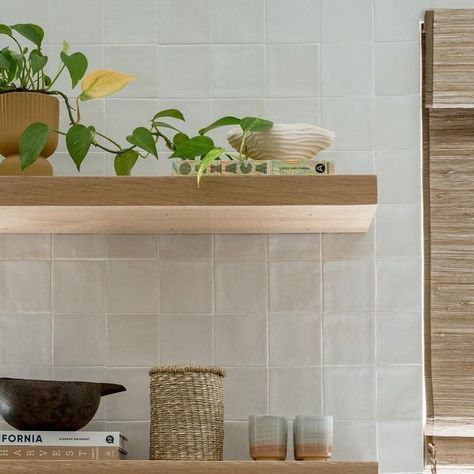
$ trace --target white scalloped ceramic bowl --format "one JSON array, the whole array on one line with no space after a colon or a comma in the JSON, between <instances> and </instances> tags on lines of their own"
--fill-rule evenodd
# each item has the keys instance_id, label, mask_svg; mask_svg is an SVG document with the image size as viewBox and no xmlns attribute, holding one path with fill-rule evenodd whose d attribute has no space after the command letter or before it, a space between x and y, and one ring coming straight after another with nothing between
<instances>
[{"instance_id":1,"label":"white scalloped ceramic bowl","mask_svg":"<svg viewBox=\"0 0 474 474\"><path fill-rule=\"evenodd\" d=\"M275 123L271 129L261 132L255 132L249 135L246 141L246 157L256 160L270 160L274 159L281 160L289 159L304 160L312 159L316 155L330 146L335 139L335 133L310 124L299 123L295 124L287 124ZM239 151L242 139L242 131L240 128L230 129L227 139L229 143L235 150Z\"/></svg>"}]
</instances>

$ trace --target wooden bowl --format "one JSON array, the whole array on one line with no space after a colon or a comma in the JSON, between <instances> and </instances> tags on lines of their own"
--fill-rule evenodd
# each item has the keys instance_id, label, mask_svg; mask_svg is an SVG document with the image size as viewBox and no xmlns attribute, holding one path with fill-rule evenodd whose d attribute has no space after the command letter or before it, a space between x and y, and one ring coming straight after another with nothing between
<instances>
[{"instance_id":1,"label":"wooden bowl","mask_svg":"<svg viewBox=\"0 0 474 474\"><path fill-rule=\"evenodd\" d=\"M0 413L7 423L20 430L71 431L79 430L89 423L94 416L99 406L101 397L127 390L124 386L116 384L75 381L61 381L39 380L8 378L0 378Z\"/></svg>"}]
</instances>

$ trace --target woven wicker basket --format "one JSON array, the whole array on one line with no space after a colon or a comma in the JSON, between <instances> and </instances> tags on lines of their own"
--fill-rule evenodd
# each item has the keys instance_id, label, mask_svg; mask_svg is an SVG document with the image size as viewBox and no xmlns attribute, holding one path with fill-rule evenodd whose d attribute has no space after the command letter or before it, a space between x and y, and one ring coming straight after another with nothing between
<instances>
[{"instance_id":1,"label":"woven wicker basket","mask_svg":"<svg viewBox=\"0 0 474 474\"><path fill-rule=\"evenodd\" d=\"M150 460L191 460L214 461L222 460L223 450L224 427L223 386L222 381L225 374L224 370L216 367L192 367L167 366L150 369Z\"/></svg>"}]
</instances>

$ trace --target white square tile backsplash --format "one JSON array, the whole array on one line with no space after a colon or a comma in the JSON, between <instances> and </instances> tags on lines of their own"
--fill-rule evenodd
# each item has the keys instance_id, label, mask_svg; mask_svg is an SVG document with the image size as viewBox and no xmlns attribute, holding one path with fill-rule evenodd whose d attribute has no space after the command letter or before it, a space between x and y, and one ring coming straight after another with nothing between
<instances>
[{"instance_id":1,"label":"white square tile backsplash","mask_svg":"<svg viewBox=\"0 0 474 474\"><path fill-rule=\"evenodd\" d=\"M103 428L123 430L129 437L131 458L146 458L148 438L148 367L162 363L221 364L229 369L225 382L226 458L248 458L246 418L250 413L307 414L324 412L335 415L334 460L380 460L382 473L410 473L422 471L422 415L420 409L422 372L420 182L419 21L426 7L474 7L470 0L2 0L3 22L40 22L46 29L47 42L56 53L65 39L91 57L91 67L108 67L139 75L137 81L114 98L84 104L83 117L122 143L133 128L147 122L158 109L179 108L187 115L181 129L190 134L222 115L256 115L282 122L310 122L336 131L336 142L322 157L335 161L337 173L378 173L380 207L377 220L366 235L152 236L0 236L0 363L6 375L18 376L103 379L125 384L129 391L106 400L96 418ZM93 152L83 163L83 175L113 175L113 159ZM170 174L170 164L165 154L160 160L141 160L136 175ZM78 175L62 148L51 160L58 175ZM226 145L225 130L214 134L217 143Z\"/></svg>"}]
</instances>

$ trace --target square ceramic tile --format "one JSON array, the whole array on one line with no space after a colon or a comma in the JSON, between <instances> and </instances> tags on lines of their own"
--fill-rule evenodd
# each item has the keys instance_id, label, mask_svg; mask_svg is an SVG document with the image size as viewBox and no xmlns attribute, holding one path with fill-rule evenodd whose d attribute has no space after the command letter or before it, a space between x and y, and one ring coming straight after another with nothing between
<instances>
[{"instance_id":1,"label":"square ceramic tile","mask_svg":"<svg viewBox=\"0 0 474 474\"><path fill-rule=\"evenodd\" d=\"M62 313L98 313L105 312L106 295L105 292L105 261L97 261L65 260L53 262L53 308L55 312Z\"/></svg>"},{"instance_id":2,"label":"square ceramic tile","mask_svg":"<svg viewBox=\"0 0 474 474\"><path fill-rule=\"evenodd\" d=\"M353 175L358 175L375 174L375 153L372 151L325 151L320 155L321 159L333 161L336 173L338 174Z\"/></svg>"},{"instance_id":3,"label":"square ceramic tile","mask_svg":"<svg viewBox=\"0 0 474 474\"><path fill-rule=\"evenodd\" d=\"M263 368L230 368L226 370L226 375L224 385L224 401L225 411L224 415L226 420L248 420L248 416L252 414L263 414L267 413L267 391L268 387L267 380L267 369Z\"/></svg>"},{"instance_id":4,"label":"square ceramic tile","mask_svg":"<svg viewBox=\"0 0 474 474\"><path fill-rule=\"evenodd\" d=\"M214 236L214 250L216 259L229 259L244 260L249 259L262 260L266 260L267 254L267 236L258 234L221 234Z\"/></svg>"},{"instance_id":5,"label":"square ceramic tile","mask_svg":"<svg viewBox=\"0 0 474 474\"><path fill-rule=\"evenodd\" d=\"M127 460L149 460L150 430L150 424L147 422L121 421L117 422L113 421L108 421L106 427L108 431L118 431L127 434L128 439L127 448L128 451Z\"/></svg>"},{"instance_id":6,"label":"square ceramic tile","mask_svg":"<svg viewBox=\"0 0 474 474\"><path fill-rule=\"evenodd\" d=\"M219 315L215 317L214 341L215 345L215 363L220 366L266 366L267 360L267 318L264 316L252 315Z\"/></svg>"},{"instance_id":7,"label":"square ceramic tile","mask_svg":"<svg viewBox=\"0 0 474 474\"><path fill-rule=\"evenodd\" d=\"M213 311L212 270L212 263L209 261L188 260L172 261L161 261L160 278L160 311L166 313L208 313Z\"/></svg>"},{"instance_id":8,"label":"square ceramic tile","mask_svg":"<svg viewBox=\"0 0 474 474\"><path fill-rule=\"evenodd\" d=\"M332 130L336 132L336 139L330 150L372 150L373 146L373 99L369 97L365 98L322 98L322 126L327 129Z\"/></svg>"},{"instance_id":9,"label":"square ceramic tile","mask_svg":"<svg viewBox=\"0 0 474 474\"><path fill-rule=\"evenodd\" d=\"M2 314L0 317L0 335L2 343L0 345L0 361L2 368L2 373L5 366L51 366L51 356L52 352L51 331L52 323L50 314Z\"/></svg>"},{"instance_id":10,"label":"square ceramic tile","mask_svg":"<svg viewBox=\"0 0 474 474\"><path fill-rule=\"evenodd\" d=\"M382 367L378 369L377 382L378 406L378 419L385 420L393 420L422 419L423 415L423 371L421 366L400 366Z\"/></svg>"},{"instance_id":11,"label":"square ceramic tile","mask_svg":"<svg viewBox=\"0 0 474 474\"><path fill-rule=\"evenodd\" d=\"M96 234L92 235L82 234L52 234L53 244L53 258L70 258L74 259L81 258L105 258L105 240L104 235Z\"/></svg>"},{"instance_id":12,"label":"square ceramic tile","mask_svg":"<svg viewBox=\"0 0 474 474\"><path fill-rule=\"evenodd\" d=\"M381 42L418 40L419 36L420 22L423 18L424 12L427 7L427 0L375 0L375 41Z\"/></svg>"},{"instance_id":13,"label":"square ceramic tile","mask_svg":"<svg viewBox=\"0 0 474 474\"><path fill-rule=\"evenodd\" d=\"M108 368L107 373L108 381L112 383L116 383L124 385L128 391L115 394L107 399L107 420L122 421L149 421L149 381L148 368Z\"/></svg>"},{"instance_id":14,"label":"square ceramic tile","mask_svg":"<svg viewBox=\"0 0 474 474\"><path fill-rule=\"evenodd\" d=\"M376 219L377 237L377 256L421 256L422 248L422 238L421 234L422 220L420 205L416 204L397 204L395 205L379 205L377 209Z\"/></svg>"},{"instance_id":15,"label":"square ceramic tile","mask_svg":"<svg viewBox=\"0 0 474 474\"><path fill-rule=\"evenodd\" d=\"M212 328L212 316L208 315L160 315L160 331L159 335L160 345L160 363L165 364L196 364L207 365L212 364L212 341L213 337Z\"/></svg>"},{"instance_id":16,"label":"square ceramic tile","mask_svg":"<svg viewBox=\"0 0 474 474\"><path fill-rule=\"evenodd\" d=\"M212 2L212 21L213 43L264 43L264 38L264 0L219 0Z\"/></svg>"},{"instance_id":17,"label":"square ceramic tile","mask_svg":"<svg viewBox=\"0 0 474 474\"><path fill-rule=\"evenodd\" d=\"M419 311L421 308L422 294L422 263L420 258L412 257L406 257L402 258L381 258L377 259L377 311Z\"/></svg>"},{"instance_id":18,"label":"square ceramic tile","mask_svg":"<svg viewBox=\"0 0 474 474\"><path fill-rule=\"evenodd\" d=\"M107 260L107 311L114 313L158 313L159 278L158 263L154 261L124 260Z\"/></svg>"},{"instance_id":19,"label":"square ceramic tile","mask_svg":"<svg viewBox=\"0 0 474 474\"><path fill-rule=\"evenodd\" d=\"M321 47L321 94L326 97L369 95L373 93L373 48L372 43L355 43L353 44L323 44Z\"/></svg>"},{"instance_id":20,"label":"square ceramic tile","mask_svg":"<svg viewBox=\"0 0 474 474\"><path fill-rule=\"evenodd\" d=\"M53 321L53 364L56 366L104 366L106 359L106 322L104 314L55 314Z\"/></svg>"},{"instance_id":21,"label":"square ceramic tile","mask_svg":"<svg viewBox=\"0 0 474 474\"><path fill-rule=\"evenodd\" d=\"M215 261L215 298L216 312L221 313L262 313L266 311L267 303L266 263L261 261Z\"/></svg>"},{"instance_id":22,"label":"square ceramic tile","mask_svg":"<svg viewBox=\"0 0 474 474\"><path fill-rule=\"evenodd\" d=\"M127 66L127 73L137 75L136 79L114 95L116 98L155 98L157 94L157 78L158 58L156 45L108 45L104 47L104 63L106 69L116 70L120 71L124 69L124 62Z\"/></svg>"},{"instance_id":23,"label":"square ceramic tile","mask_svg":"<svg viewBox=\"0 0 474 474\"><path fill-rule=\"evenodd\" d=\"M321 120L321 111L320 100L316 98L271 98L267 100L267 106L266 116L267 118L276 122L287 123L308 123L316 125L319 125Z\"/></svg>"},{"instance_id":24,"label":"square ceramic tile","mask_svg":"<svg viewBox=\"0 0 474 474\"><path fill-rule=\"evenodd\" d=\"M81 3L74 0L51 0L49 5L50 9L51 25L51 42L54 44L61 44L65 40L72 44L94 44L103 42L103 3L96 0L81 0Z\"/></svg>"},{"instance_id":25,"label":"square ceramic tile","mask_svg":"<svg viewBox=\"0 0 474 474\"><path fill-rule=\"evenodd\" d=\"M272 0L266 3L266 38L268 43L310 43L319 41L319 2L314 0L293 0L289 2L285 0Z\"/></svg>"},{"instance_id":26,"label":"square ceramic tile","mask_svg":"<svg viewBox=\"0 0 474 474\"><path fill-rule=\"evenodd\" d=\"M175 44L184 43L188 44L209 43L211 38L210 27L209 0L158 0L158 39L160 44Z\"/></svg>"},{"instance_id":27,"label":"square ceramic tile","mask_svg":"<svg viewBox=\"0 0 474 474\"><path fill-rule=\"evenodd\" d=\"M107 316L107 366L134 366L132 367L144 366L149 367L158 365L159 360L159 319L157 315L118 314Z\"/></svg>"},{"instance_id":28,"label":"square ceramic tile","mask_svg":"<svg viewBox=\"0 0 474 474\"><path fill-rule=\"evenodd\" d=\"M321 308L321 270L319 261L270 261L269 266L270 308L270 312L292 312L319 311Z\"/></svg>"},{"instance_id":29,"label":"square ceramic tile","mask_svg":"<svg viewBox=\"0 0 474 474\"><path fill-rule=\"evenodd\" d=\"M327 260L323 262L323 291L324 311L338 312L339 311L373 311L375 306L374 296L375 274L375 265L373 259L368 258L362 259L354 259L343 260Z\"/></svg>"},{"instance_id":30,"label":"square ceramic tile","mask_svg":"<svg viewBox=\"0 0 474 474\"><path fill-rule=\"evenodd\" d=\"M48 312L51 308L51 263L48 261L31 261L18 260L14 261L4 261L0 263L1 277L1 294L0 305L2 312Z\"/></svg>"},{"instance_id":31,"label":"square ceramic tile","mask_svg":"<svg viewBox=\"0 0 474 474\"><path fill-rule=\"evenodd\" d=\"M376 370L372 367L324 367L324 413L333 415L336 419L351 420L364 420L376 418Z\"/></svg>"},{"instance_id":32,"label":"square ceramic tile","mask_svg":"<svg viewBox=\"0 0 474 474\"><path fill-rule=\"evenodd\" d=\"M189 98L210 97L211 91L211 46L201 46L191 45L189 46L159 46L158 77L158 91L159 97L166 98Z\"/></svg>"},{"instance_id":33,"label":"square ceramic tile","mask_svg":"<svg viewBox=\"0 0 474 474\"><path fill-rule=\"evenodd\" d=\"M323 331L324 365L363 365L374 364L375 360L375 318L373 313L325 313L323 316Z\"/></svg>"},{"instance_id":34,"label":"square ceramic tile","mask_svg":"<svg viewBox=\"0 0 474 474\"><path fill-rule=\"evenodd\" d=\"M423 351L422 346L423 335L422 326L422 315L418 312L396 312L392 313L377 313L377 357L379 365L400 364L421 364Z\"/></svg>"},{"instance_id":35,"label":"square ceramic tile","mask_svg":"<svg viewBox=\"0 0 474 474\"><path fill-rule=\"evenodd\" d=\"M249 444L249 433L248 422L229 422L224 422L224 447L223 460L243 460L250 461L248 442Z\"/></svg>"},{"instance_id":36,"label":"square ceramic tile","mask_svg":"<svg viewBox=\"0 0 474 474\"><path fill-rule=\"evenodd\" d=\"M321 38L322 42L331 43L338 42L371 41L373 34L373 0L320 0L321 20Z\"/></svg>"},{"instance_id":37,"label":"square ceramic tile","mask_svg":"<svg viewBox=\"0 0 474 474\"><path fill-rule=\"evenodd\" d=\"M90 152L81 164L80 173L77 169L75 164L70 157L68 153L62 152L57 152L49 158L51 166L52 164L54 176L104 176L105 172L105 157L103 153ZM113 160L113 157L109 156L109 160Z\"/></svg>"},{"instance_id":38,"label":"square ceramic tile","mask_svg":"<svg viewBox=\"0 0 474 474\"><path fill-rule=\"evenodd\" d=\"M1 257L7 259L47 259L51 257L51 235L47 234L3 234L0 238Z\"/></svg>"},{"instance_id":39,"label":"square ceramic tile","mask_svg":"<svg viewBox=\"0 0 474 474\"><path fill-rule=\"evenodd\" d=\"M265 49L263 45L215 45L213 48L213 71L212 75L213 95L216 97L261 97L265 95Z\"/></svg>"},{"instance_id":40,"label":"square ceramic tile","mask_svg":"<svg viewBox=\"0 0 474 474\"><path fill-rule=\"evenodd\" d=\"M376 167L377 169L379 202L383 204L392 203L421 202L421 154L419 150L413 151L378 151L376 154ZM402 172L404 177L402 180L393 178L400 175Z\"/></svg>"},{"instance_id":41,"label":"square ceramic tile","mask_svg":"<svg viewBox=\"0 0 474 474\"><path fill-rule=\"evenodd\" d=\"M320 234L271 234L269 237L269 257L272 259L320 259L321 245L321 238Z\"/></svg>"},{"instance_id":42,"label":"square ceramic tile","mask_svg":"<svg viewBox=\"0 0 474 474\"><path fill-rule=\"evenodd\" d=\"M340 421L336 420L334 423L334 440L333 461L378 461L377 450L377 430L376 421Z\"/></svg>"},{"instance_id":43,"label":"square ceramic tile","mask_svg":"<svg viewBox=\"0 0 474 474\"><path fill-rule=\"evenodd\" d=\"M421 420L418 421L384 421L378 423L379 465L381 472L392 473L423 471L423 424ZM399 455L403 452L403 456Z\"/></svg>"},{"instance_id":44,"label":"square ceramic tile","mask_svg":"<svg viewBox=\"0 0 474 474\"><path fill-rule=\"evenodd\" d=\"M160 242L160 258L165 259L208 259L212 258L212 235L169 235L163 234L159 236Z\"/></svg>"},{"instance_id":45,"label":"square ceramic tile","mask_svg":"<svg viewBox=\"0 0 474 474\"><path fill-rule=\"evenodd\" d=\"M320 95L319 73L320 69L320 56L319 45L315 44L297 44L290 45L271 45L267 46L267 95L270 97L312 97Z\"/></svg>"},{"instance_id":46,"label":"square ceramic tile","mask_svg":"<svg viewBox=\"0 0 474 474\"><path fill-rule=\"evenodd\" d=\"M404 94L416 94L420 93L420 59L421 55L420 50L420 43L418 41L414 42L379 43L375 45L375 91L377 95L389 94L393 95Z\"/></svg>"},{"instance_id":47,"label":"square ceramic tile","mask_svg":"<svg viewBox=\"0 0 474 474\"><path fill-rule=\"evenodd\" d=\"M154 259L158 258L158 236L154 235L128 235L108 235L106 238L106 252L108 258L117 259L131 259L135 258L140 259Z\"/></svg>"},{"instance_id":48,"label":"square ceramic tile","mask_svg":"<svg viewBox=\"0 0 474 474\"><path fill-rule=\"evenodd\" d=\"M155 100L133 99L126 99L108 98L105 104L105 134L125 146L127 136L138 126L147 124L157 111L157 104ZM107 156L106 170L107 172L107 163L114 176L113 165L113 159ZM126 113L122 112L126 109Z\"/></svg>"},{"instance_id":49,"label":"square ceramic tile","mask_svg":"<svg viewBox=\"0 0 474 474\"><path fill-rule=\"evenodd\" d=\"M314 314L296 314L292 315L278 314L270 315L269 320L270 365L274 367L284 366L295 367L314 366L321 365L322 361L322 353L321 315L316 313Z\"/></svg>"},{"instance_id":50,"label":"square ceramic tile","mask_svg":"<svg viewBox=\"0 0 474 474\"><path fill-rule=\"evenodd\" d=\"M157 4L156 0L104 0L104 9L106 13L104 16L104 43L153 43L156 41L157 29Z\"/></svg>"},{"instance_id":51,"label":"square ceramic tile","mask_svg":"<svg viewBox=\"0 0 474 474\"><path fill-rule=\"evenodd\" d=\"M321 368L270 368L270 413L272 414L285 416L291 418L299 414L314 415L322 414L322 394L323 390Z\"/></svg>"},{"instance_id":52,"label":"square ceramic tile","mask_svg":"<svg viewBox=\"0 0 474 474\"><path fill-rule=\"evenodd\" d=\"M375 223L372 223L368 231L369 232L358 234L322 234L323 244L323 259L338 258L361 257L369 257L375 254Z\"/></svg>"},{"instance_id":53,"label":"square ceramic tile","mask_svg":"<svg viewBox=\"0 0 474 474\"><path fill-rule=\"evenodd\" d=\"M420 97L417 95L409 96L396 96L376 97L376 148L384 150L405 149L419 149L420 143L420 116L421 112Z\"/></svg>"},{"instance_id":54,"label":"square ceramic tile","mask_svg":"<svg viewBox=\"0 0 474 474\"><path fill-rule=\"evenodd\" d=\"M41 26L45 32L44 44L48 44L51 29L49 19L49 0L22 0L21 2L17 0L4 0L2 3L2 23L9 25L20 23L33 23Z\"/></svg>"}]
</instances>

